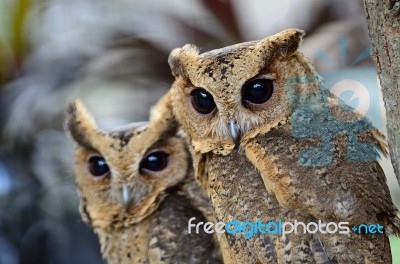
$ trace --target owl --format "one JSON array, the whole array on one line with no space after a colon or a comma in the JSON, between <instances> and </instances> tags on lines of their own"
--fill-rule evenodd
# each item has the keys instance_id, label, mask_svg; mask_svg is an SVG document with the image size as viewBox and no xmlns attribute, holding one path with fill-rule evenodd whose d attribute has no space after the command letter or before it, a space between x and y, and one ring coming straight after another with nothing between
<instances>
[{"instance_id":1,"label":"owl","mask_svg":"<svg viewBox=\"0 0 400 264\"><path fill-rule=\"evenodd\" d=\"M217 221L245 223L283 223L299 223L295 232L285 235L271 227L270 232L255 232L249 239L245 235L246 231L225 233L230 252L237 263L392 263L388 234L399 234L400 222L396 215L397 209L392 202L383 171L377 161L378 156L387 154L384 137L368 120L324 88L322 80L311 64L298 49L305 32L297 29L289 29L261 40L243 43L199 54L198 47L189 44L173 50L169 57L169 64L175 80L169 92L174 116L179 122L189 138L196 178L210 197ZM383 234L373 234L363 227L380 227ZM340 225L346 226L341 230L337 230Z\"/></svg>"},{"instance_id":2,"label":"owl","mask_svg":"<svg viewBox=\"0 0 400 264\"><path fill-rule=\"evenodd\" d=\"M199 191L203 191L194 180L190 158L183 135L177 133L177 128L172 119L158 114L164 106L163 98L153 111L151 123L135 123L109 131L103 131L98 129L93 119L79 100L70 104L66 125L66 129L76 145L75 160L76 181L80 196L80 212L83 220L91 226L99 237L102 253L109 263L221 263L219 248L211 235L203 232L189 234L187 226L190 218L195 217L196 221L205 221L205 217L201 210L207 214L209 205L205 195Z\"/></svg>"}]
</instances>

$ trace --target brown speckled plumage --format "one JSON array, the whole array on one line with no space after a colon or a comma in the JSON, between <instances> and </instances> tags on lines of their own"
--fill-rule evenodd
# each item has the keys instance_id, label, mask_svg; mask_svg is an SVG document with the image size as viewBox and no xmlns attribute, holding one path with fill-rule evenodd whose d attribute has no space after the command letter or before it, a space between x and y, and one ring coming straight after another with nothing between
<instances>
[{"instance_id":1,"label":"brown speckled plumage","mask_svg":"<svg viewBox=\"0 0 400 264\"><path fill-rule=\"evenodd\" d=\"M196 221L206 221L203 211L212 215L208 199L194 181L190 156L182 133L177 133L177 127L173 119L166 116L159 116L158 113L165 112L163 98L152 113L150 124L134 123L110 132L100 131L82 103L75 101L71 105L66 123L66 127L72 139L77 145L75 157L76 162L75 171L80 198L80 209L83 220L91 226L99 237L102 254L110 264L175 263L221 263L219 248L212 235L202 232L198 234L188 234L187 225L190 218L196 217ZM154 151L163 151L169 155L168 164L163 170L155 172L144 171L140 169L141 160ZM88 172L88 159L94 155L102 155L111 171L105 176L97 179ZM124 196L124 185L130 190L128 204Z\"/></svg>"},{"instance_id":2,"label":"brown speckled plumage","mask_svg":"<svg viewBox=\"0 0 400 264\"><path fill-rule=\"evenodd\" d=\"M170 91L174 114L189 137L194 164L196 177L210 197L218 221L228 222L234 220L255 222L259 219L265 222L273 220L312 222L350 222L349 226L360 224L380 223L385 226L385 235L335 234L291 234L283 238L279 235L257 234L247 240L244 234L226 235L231 255L236 263L392 263L387 234L399 234L400 222L396 215L397 210L392 203L385 176L377 160L352 160L348 153L354 146L349 145L350 141L348 131L338 132L332 138L328 149L332 155L330 165L299 164L301 150L323 147L323 136L294 136L294 124L301 127L319 122L326 108L333 117L344 124L359 121L367 127L369 123L363 117L346 106L336 97L323 89L321 80L311 64L298 49L304 32L296 29L290 29L262 40L244 43L200 54L194 45L186 45L171 52L169 62L175 81ZM244 104L242 98L242 87L248 82L257 78L273 79L274 93L269 101L257 106L249 107ZM197 113L190 101L191 92L201 87L212 95L217 108L207 115ZM379 152L386 154L386 143L380 132L372 128L358 134L353 143L367 142L374 145L371 153L375 155ZM240 142L236 145L228 124L233 119L240 132ZM288 89L288 80L300 80L293 96ZM334 123L330 120L325 126L316 128L330 132ZM309 76L315 81L300 83ZM301 110L304 106L308 107L308 112Z\"/></svg>"}]
</instances>

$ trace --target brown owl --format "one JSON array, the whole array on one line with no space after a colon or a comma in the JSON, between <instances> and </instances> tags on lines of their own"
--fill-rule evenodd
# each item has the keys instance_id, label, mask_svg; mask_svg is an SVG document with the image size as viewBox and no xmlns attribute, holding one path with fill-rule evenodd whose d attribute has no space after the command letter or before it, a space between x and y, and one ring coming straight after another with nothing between
<instances>
[{"instance_id":1,"label":"brown owl","mask_svg":"<svg viewBox=\"0 0 400 264\"><path fill-rule=\"evenodd\" d=\"M259 41L243 43L199 54L199 50L193 45L186 45L171 52L169 62L175 81L170 91L174 115L190 138L196 177L210 197L218 221L228 223L237 220L239 224L249 222L254 224L233 234L226 234L232 256L239 263L392 263L388 234L399 234L399 220L396 215L397 210L392 202L384 174L377 160L380 153L386 154L386 146L382 134L372 127L371 123L324 88L321 79L311 64L298 49L305 32L295 29L289 29ZM283 235L280 228L277 233L274 225L268 225L269 229L260 229L247 239L245 235L260 219L262 223L298 223L297 233ZM379 232L367 228L379 228Z\"/></svg>"},{"instance_id":2,"label":"brown owl","mask_svg":"<svg viewBox=\"0 0 400 264\"><path fill-rule=\"evenodd\" d=\"M76 144L75 165L76 180L80 196L80 210L83 220L90 225L99 236L103 256L111 263L220 263L219 250L211 235L203 232L189 234L187 226L190 218L195 217L197 221L206 221L201 211L207 212L207 201L199 191L202 191L192 176L192 169L190 156L187 150L183 136L177 133L177 127L173 120L157 115L164 106L163 99L153 112L153 119L150 124L136 123L107 132L98 129L93 119L79 100L70 105L66 128Z\"/></svg>"}]
</instances>

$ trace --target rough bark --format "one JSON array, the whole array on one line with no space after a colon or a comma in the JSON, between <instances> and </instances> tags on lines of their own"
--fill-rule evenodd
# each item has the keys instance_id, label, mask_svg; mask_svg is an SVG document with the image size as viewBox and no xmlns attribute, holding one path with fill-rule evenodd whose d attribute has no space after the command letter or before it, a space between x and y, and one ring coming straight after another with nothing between
<instances>
[{"instance_id":1,"label":"rough bark","mask_svg":"<svg viewBox=\"0 0 400 264\"><path fill-rule=\"evenodd\" d=\"M372 46L372 57L375 63L380 82L382 89L383 98L386 110L387 126L389 150L391 159L397 178L400 184L400 2L391 0L364 0L366 15Z\"/></svg>"}]
</instances>

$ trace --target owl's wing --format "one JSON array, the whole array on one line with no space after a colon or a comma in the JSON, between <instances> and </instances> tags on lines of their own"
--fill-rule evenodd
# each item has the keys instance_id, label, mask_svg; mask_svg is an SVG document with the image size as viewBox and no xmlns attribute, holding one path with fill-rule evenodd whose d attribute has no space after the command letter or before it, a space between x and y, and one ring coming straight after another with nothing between
<instances>
[{"instance_id":1,"label":"owl's wing","mask_svg":"<svg viewBox=\"0 0 400 264\"><path fill-rule=\"evenodd\" d=\"M167 196L157 212L157 217L154 218L150 228L150 236L149 255L150 263L222 263L220 257L218 248L214 242L212 235L200 231L197 235L192 228L190 235L188 232L188 222L193 216L197 219L191 223L206 222L205 218L200 212L193 208L184 195L177 192L175 192Z\"/></svg>"},{"instance_id":2,"label":"owl's wing","mask_svg":"<svg viewBox=\"0 0 400 264\"><path fill-rule=\"evenodd\" d=\"M346 154L349 140L348 135L341 134L332 139L330 151L332 156L332 162L324 166L309 165L302 163L301 156L305 150L317 147L324 143L320 138L303 139L297 139L292 136L289 123L284 126L273 130L263 135L257 136L246 145L245 150L246 154L249 159L261 173L264 182L267 189L272 191L281 205L288 209L301 209L318 219L328 219L358 223L377 221L379 216L386 214L395 217L396 209L392 202L384 173L377 161L365 161L349 160ZM366 142L369 138L373 141L375 140L374 133L368 132L362 135Z\"/></svg>"},{"instance_id":3,"label":"owl's wing","mask_svg":"<svg viewBox=\"0 0 400 264\"><path fill-rule=\"evenodd\" d=\"M246 155L253 164L260 172L266 187L270 192L274 193L281 206L290 211L297 211L304 215L327 222L348 222L350 227L362 224L383 224L386 232L399 234L399 220L396 215L397 210L392 202L384 173L377 161L350 160L346 154L348 150L349 135L339 134L334 137L328 150L332 151L332 163L323 166L309 165L301 159L304 150L320 148L325 142L319 138L301 139L292 137L290 123L264 134L257 136L246 145L245 150ZM343 235L324 235L320 237L330 257L339 260L346 261L346 252L355 256L351 251L370 252L357 255L372 260L386 261L390 260L390 251L387 235L371 236L351 233L347 236ZM374 132L366 132L358 138L367 142L376 141ZM328 156L330 153L321 153Z\"/></svg>"}]
</instances>

